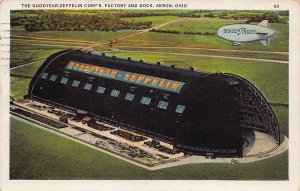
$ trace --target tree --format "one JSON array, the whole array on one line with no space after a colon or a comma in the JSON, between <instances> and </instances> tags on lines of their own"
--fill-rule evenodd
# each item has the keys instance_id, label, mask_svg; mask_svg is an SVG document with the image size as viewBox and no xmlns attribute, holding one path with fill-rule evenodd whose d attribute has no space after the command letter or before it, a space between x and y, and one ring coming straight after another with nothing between
<instances>
[{"instance_id":1,"label":"tree","mask_svg":"<svg viewBox=\"0 0 300 191\"><path fill-rule=\"evenodd\" d=\"M265 20L269 20L269 22L274 23L278 23L279 21L279 14L275 12L271 11L273 12L267 12L263 14L263 19Z\"/></svg>"}]
</instances>

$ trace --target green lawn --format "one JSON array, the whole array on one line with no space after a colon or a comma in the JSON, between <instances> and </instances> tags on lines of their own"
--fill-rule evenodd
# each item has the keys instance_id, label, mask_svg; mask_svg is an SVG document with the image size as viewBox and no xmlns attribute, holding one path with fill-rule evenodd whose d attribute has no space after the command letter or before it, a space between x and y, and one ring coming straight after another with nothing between
<instances>
[{"instance_id":1,"label":"green lawn","mask_svg":"<svg viewBox=\"0 0 300 191\"><path fill-rule=\"evenodd\" d=\"M168 168L154 171L150 171L104 153L83 145L79 143L65 138L38 128L17 119L11 118L10 141L11 145L10 154L10 179L105 179L189 179L187 180L200 179L239 180L288 180L288 152L284 153L269 159L251 163L231 165L232 164L191 164Z\"/></svg>"},{"instance_id":2,"label":"green lawn","mask_svg":"<svg viewBox=\"0 0 300 191\"><path fill-rule=\"evenodd\" d=\"M126 18L122 18L122 20L138 22L150 22L151 20L152 24L152 27L154 27L167 22L177 19L179 19L179 17L175 16L149 16L145 17L134 17Z\"/></svg>"},{"instance_id":3,"label":"green lawn","mask_svg":"<svg viewBox=\"0 0 300 191\"><path fill-rule=\"evenodd\" d=\"M17 76L11 76L11 94L14 99L18 100L22 100L24 96L28 94L28 90L29 84L31 80L30 78L26 78ZM29 65L19 68L14 69L9 72L13 75L17 75L33 77L43 62L44 61L39 61L41 62L37 62L31 65Z\"/></svg>"},{"instance_id":4,"label":"green lawn","mask_svg":"<svg viewBox=\"0 0 300 191\"><path fill-rule=\"evenodd\" d=\"M54 39L58 41L59 39L68 40L83 40L87 41L100 42L105 41L119 37L126 36L130 34L137 32L133 30L125 30L123 31L110 32L98 31L41 31L37 32L17 31L13 31L12 35L17 35L33 37L38 37Z\"/></svg>"},{"instance_id":5,"label":"green lawn","mask_svg":"<svg viewBox=\"0 0 300 191\"><path fill-rule=\"evenodd\" d=\"M28 94L28 90L29 84L31 80L32 79L20 77L15 77L11 76L11 95L14 99L18 100L22 100L24 95L26 95Z\"/></svg>"},{"instance_id":6,"label":"green lawn","mask_svg":"<svg viewBox=\"0 0 300 191\"><path fill-rule=\"evenodd\" d=\"M244 23L244 21L234 20L181 20L169 24L165 26L160 28L160 30L173 30L181 32L191 32L189 31L196 32L216 32L217 29L225 25L237 23Z\"/></svg>"},{"instance_id":7,"label":"green lawn","mask_svg":"<svg viewBox=\"0 0 300 191\"><path fill-rule=\"evenodd\" d=\"M60 47L42 46L34 45L32 46L28 44L29 45L21 46L11 46L11 53L10 66L12 67L38 60L45 59L52 54L53 54L64 49L65 48Z\"/></svg>"},{"instance_id":8,"label":"green lawn","mask_svg":"<svg viewBox=\"0 0 300 191\"><path fill-rule=\"evenodd\" d=\"M233 46L232 42L225 40L221 38L216 35L199 35L179 34L161 33L151 32L143 33L137 36L133 36L118 42L118 45L131 46L146 46L153 47L157 46L174 47L191 47L212 48L225 49L248 50L253 50L276 51L288 51L288 24L279 24L271 24L271 28L278 32L275 36L271 38L271 42L269 46L263 46L258 42L251 42L243 43L239 46ZM211 22L204 22L199 21L198 28L202 25L202 27L206 28L208 23L211 31L211 25L215 25L224 24L224 22L220 22L216 21L215 23ZM217 26L214 30L217 31ZM174 27L178 29L178 26ZM179 23L172 23L175 24Z\"/></svg>"},{"instance_id":9,"label":"green lawn","mask_svg":"<svg viewBox=\"0 0 300 191\"><path fill-rule=\"evenodd\" d=\"M17 39L11 39L11 45L19 47L19 49L24 49L21 47L26 46L40 46L40 48L47 49L53 49L54 47L57 49L74 47L78 47L89 46L90 44L83 43L69 42L58 40L60 41L50 40L45 40L27 39L19 38Z\"/></svg>"},{"instance_id":10,"label":"green lawn","mask_svg":"<svg viewBox=\"0 0 300 191\"><path fill-rule=\"evenodd\" d=\"M13 37L12 41L17 44L38 44L54 46L81 46L81 47L94 45L96 43L94 43L90 41L75 41L77 40L72 41L61 39L54 39L49 37L49 38L38 39L30 37L24 36L20 36L16 37Z\"/></svg>"},{"instance_id":11,"label":"green lawn","mask_svg":"<svg viewBox=\"0 0 300 191\"><path fill-rule=\"evenodd\" d=\"M40 62L37 62L33 64L18 68L11 70L11 72L9 73L16 75L28 76L33 77L38 69L42 65L43 61L38 61Z\"/></svg>"},{"instance_id":12,"label":"green lawn","mask_svg":"<svg viewBox=\"0 0 300 191\"><path fill-rule=\"evenodd\" d=\"M144 51L155 52L179 53L200 54L210 55L227 56L237 57L246 58L255 58L264 59L279 60L283 60L287 61L288 59L288 54L284 54L271 52L259 52L261 53L253 52L243 52L238 50L234 51L229 51L213 50L197 49L193 49L185 48L187 49L172 47L168 48L158 47L160 48L154 47L140 47L120 46L113 47L122 50Z\"/></svg>"},{"instance_id":13,"label":"green lawn","mask_svg":"<svg viewBox=\"0 0 300 191\"><path fill-rule=\"evenodd\" d=\"M275 113L280 126L282 128L283 132L283 134L287 136L288 138L289 136L289 108L287 107L277 106L273 106L272 109L273 109Z\"/></svg>"}]
</instances>

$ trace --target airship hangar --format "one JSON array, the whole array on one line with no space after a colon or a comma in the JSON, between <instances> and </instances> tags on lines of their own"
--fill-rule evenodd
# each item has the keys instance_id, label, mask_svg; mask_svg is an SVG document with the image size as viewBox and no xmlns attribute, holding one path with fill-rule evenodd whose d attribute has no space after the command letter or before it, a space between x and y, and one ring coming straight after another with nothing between
<instances>
[{"instance_id":1,"label":"airship hangar","mask_svg":"<svg viewBox=\"0 0 300 191\"><path fill-rule=\"evenodd\" d=\"M272 141L272 145L267 149L261 149L266 153L275 151L286 139L282 133L274 112L261 92L250 82L242 77L227 73L205 73L197 71L192 68L185 69L159 64L148 64L141 60L136 62L130 58L126 59L105 56L105 54L96 54L83 50L64 50L50 56L37 71L29 86L28 98L34 102L47 106L47 113L59 112L52 108L57 108L69 114L59 116L57 123L67 124L74 120L81 123L81 129L85 127L109 132L107 136L117 136L127 140L126 144L133 142L140 142L150 155L152 149L159 148L162 153L172 154L185 153L181 156L200 156L211 159L226 158L242 159L247 157L248 147L255 145L255 131ZM13 111L19 115L27 111L22 111L25 105ZM31 110L29 115L39 115L38 110ZM63 128L67 125L56 125L57 129ZM173 147L161 146L156 145L170 145ZM264 143L258 147L266 147ZM98 138L105 137L102 133ZM142 147L136 146L142 151ZM261 150L255 153L262 153Z\"/></svg>"}]
</instances>

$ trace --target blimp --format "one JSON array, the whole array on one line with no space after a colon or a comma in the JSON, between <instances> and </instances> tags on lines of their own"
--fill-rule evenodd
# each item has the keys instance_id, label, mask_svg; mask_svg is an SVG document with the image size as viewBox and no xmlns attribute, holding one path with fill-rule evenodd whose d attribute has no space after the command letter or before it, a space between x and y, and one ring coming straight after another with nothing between
<instances>
[{"instance_id":1,"label":"blimp","mask_svg":"<svg viewBox=\"0 0 300 191\"><path fill-rule=\"evenodd\" d=\"M256 41L260 42L263 46L268 46L270 41L270 38L276 34L276 31L270 28L269 29L269 24L268 20L264 20L257 24L233 24L222 26L222 27L218 29L217 34L222 38L231 41L234 46L237 46L244 42L251 42Z\"/></svg>"}]
</instances>

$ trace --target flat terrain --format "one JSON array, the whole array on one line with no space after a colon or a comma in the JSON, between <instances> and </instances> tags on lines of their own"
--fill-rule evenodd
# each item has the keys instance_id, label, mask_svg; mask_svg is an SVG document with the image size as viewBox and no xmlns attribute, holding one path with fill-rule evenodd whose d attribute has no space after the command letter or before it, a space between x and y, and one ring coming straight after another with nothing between
<instances>
[{"instance_id":1,"label":"flat terrain","mask_svg":"<svg viewBox=\"0 0 300 191\"><path fill-rule=\"evenodd\" d=\"M15 30L12 32L11 51L11 67L12 67L29 62L47 58L50 55L61 50L71 48L78 48L91 46L97 43L129 35L135 32L133 31L119 31L113 32L91 31L63 31L65 32L57 31L26 32L21 26L19 30Z\"/></svg>"},{"instance_id":2,"label":"flat terrain","mask_svg":"<svg viewBox=\"0 0 300 191\"><path fill-rule=\"evenodd\" d=\"M152 32L143 33L137 37L128 38L119 42L118 45L133 46L151 47L156 46L179 47L186 47L213 48L224 49L247 50L277 51L288 51L288 25L284 24L272 23L271 28L279 32L275 36L271 38L271 44L266 47L262 46L259 42L252 42L244 43L239 46L232 46L232 42L222 39L216 35L201 35L179 34L162 33ZM197 22L193 21L187 21L182 23L190 23L196 25L197 27L194 32L213 31L217 31L217 26L221 26L225 23L236 23L234 22L224 22L222 21L208 22L201 20ZM189 28L181 28L185 26L185 25L180 22L170 23L170 25L175 25L173 30L177 29L181 31L190 31L190 26L187 26ZM169 26L168 25L159 29L163 29ZM215 26L215 28L212 27Z\"/></svg>"},{"instance_id":3,"label":"flat terrain","mask_svg":"<svg viewBox=\"0 0 300 191\"><path fill-rule=\"evenodd\" d=\"M117 31L113 32L95 31L46 31L32 32L22 31L16 30L18 31L14 31L13 36L22 36L33 37L48 38L48 40L56 41L63 40L61 41L68 40L72 40L73 42L80 41L88 41L99 42L108 40L113 39L117 37L124 36L134 33L134 31L132 30Z\"/></svg>"},{"instance_id":4,"label":"flat terrain","mask_svg":"<svg viewBox=\"0 0 300 191\"><path fill-rule=\"evenodd\" d=\"M231 165L233 164L191 164L153 171L146 170L142 168L109 155L98 151L74 141L59 136L38 128L34 125L28 124L11 117L11 155L10 178L13 179L103 179L160 179L185 179L189 180L198 179L211 179L228 180L232 179L241 180L278 180L287 179L287 171L288 167L287 162L288 157L286 152L272 158L252 163Z\"/></svg>"},{"instance_id":5,"label":"flat terrain","mask_svg":"<svg viewBox=\"0 0 300 191\"><path fill-rule=\"evenodd\" d=\"M288 24L272 24L271 28L279 32L271 39L271 46L265 47L257 42L245 43L239 46L232 46L231 42L222 39L214 35L209 36L199 35L178 34L132 31L101 32L97 31L59 31L27 32L21 27L16 27L12 34L14 38L11 49L12 54L11 67L24 66L11 70L11 94L15 99L20 100L27 94L29 82L43 61L35 62L34 61L46 58L53 53L63 49L94 46L94 50L102 51L108 48L100 44L116 39L122 39L113 45L111 52L106 52L106 54L125 58L130 57L134 60L141 60L152 63L159 61L165 65L174 64L178 67L186 68L193 66L196 70L206 72L226 72L239 75L247 79L260 89L271 104L274 110L285 135L288 136L288 64L250 60L242 60L215 58L210 56L231 56L241 58L258 58L288 62ZM149 171L83 145L40 129L30 124L11 118L11 155L10 178L15 179L201 179L266 180L288 180L288 156L287 152L269 159L253 163L232 165L228 164L191 164L154 171ZM241 21L233 21L215 20L210 22L204 21L184 21L180 20L161 27L160 30L177 30L181 32L191 31L196 32L216 31L219 26ZM177 18L174 16L153 16L147 17L121 18L140 22L152 21L154 26L160 25ZM77 14L77 12L68 12L68 14ZM196 55L210 55L201 57ZM177 53L172 55L164 53ZM195 55L185 55L186 53ZM97 14L93 12L89 14Z\"/></svg>"},{"instance_id":6,"label":"flat terrain","mask_svg":"<svg viewBox=\"0 0 300 191\"><path fill-rule=\"evenodd\" d=\"M190 20L192 19L187 19L185 20L183 19L160 28L160 30L173 30L181 32L190 32L188 31L195 32L216 32L216 29L220 28L222 26L230 24L239 23L244 23L244 21L236 20L227 20L229 19L224 20L220 19L216 20L208 19L198 19Z\"/></svg>"},{"instance_id":7,"label":"flat terrain","mask_svg":"<svg viewBox=\"0 0 300 191\"><path fill-rule=\"evenodd\" d=\"M22 100L24 96L28 94L28 87L31 80L30 78L18 77L11 76L11 81L10 85L11 89L11 95L14 99L18 100Z\"/></svg>"},{"instance_id":8,"label":"flat terrain","mask_svg":"<svg viewBox=\"0 0 300 191\"><path fill-rule=\"evenodd\" d=\"M149 47L127 46L114 46L115 49L120 50L139 51L156 52L154 51L161 52L170 53L185 54L189 54L215 56L227 56L239 58L247 58L262 59L266 59L284 61L288 61L288 54L283 52L283 53L279 52L263 51L258 52L254 51L248 51L225 49L220 49L198 48L176 47Z\"/></svg>"},{"instance_id":9,"label":"flat terrain","mask_svg":"<svg viewBox=\"0 0 300 191\"><path fill-rule=\"evenodd\" d=\"M38 45L36 46L35 46L26 45L21 47L19 46L15 46L11 47L11 67L19 66L20 65L35 61L44 59L48 57L48 56L64 49L61 47L50 47L46 48Z\"/></svg>"},{"instance_id":10,"label":"flat terrain","mask_svg":"<svg viewBox=\"0 0 300 191\"><path fill-rule=\"evenodd\" d=\"M122 18L122 20L138 22L152 22L152 26L154 27L167 22L177 19L179 19L179 17L175 16L148 16L144 17L134 17L126 18Z\"/></svg>"}]
</instances>

